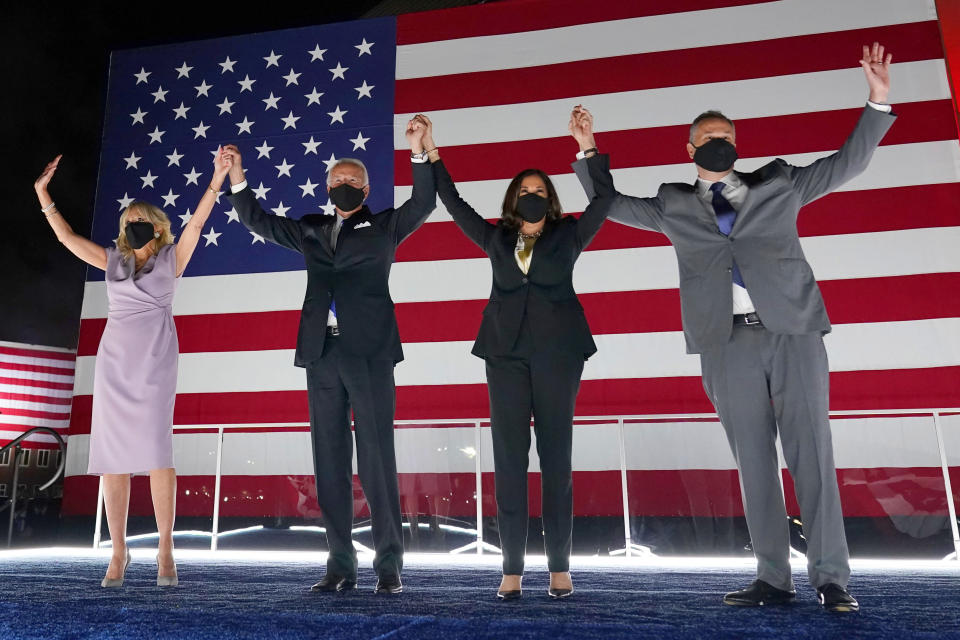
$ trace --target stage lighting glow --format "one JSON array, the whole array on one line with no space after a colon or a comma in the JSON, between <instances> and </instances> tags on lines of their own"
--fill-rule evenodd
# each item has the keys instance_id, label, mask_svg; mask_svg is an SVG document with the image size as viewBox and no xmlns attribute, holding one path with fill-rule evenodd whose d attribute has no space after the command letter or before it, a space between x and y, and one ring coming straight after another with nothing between
<instances>
[{"instance_id":1,"label":"stage lighting glow","mask_svg":"<svg viewBox=\"0 0 960 640\"><path fill-rule=\"evenodd\" d=\"M598 568L655 568L665 571L751 570L757 564L752 557L699 557L657 556L639 557L581 556L573 555L571 559L571 570ZM327 552L320 551L286 550L226 550L176 549L175 554L178 561L192 564L235 562L254 564L283 564L326 563ZM852 571L903 573L926 571L947 572L960 576L960 562L952 560L887 559L863 558L851 560ZM405 553L405 565L431 567L460 566L499 566L503 560L498 554L483 554ZM110 549L93 550L88 547L51 547L0 551L0 561L27 559L37 560L99 557L105 559L110 555ZM531 570L545 570L548 563L544 555L527 555L525 562ZM149 548L131 548L132 557L139 560L153 561L157 550ZM806 571L806 561L792 560L792 567L799 576ZM364 548L361 552L364 563L372 558L373 550Z\"/></svg>"}]
</instances>

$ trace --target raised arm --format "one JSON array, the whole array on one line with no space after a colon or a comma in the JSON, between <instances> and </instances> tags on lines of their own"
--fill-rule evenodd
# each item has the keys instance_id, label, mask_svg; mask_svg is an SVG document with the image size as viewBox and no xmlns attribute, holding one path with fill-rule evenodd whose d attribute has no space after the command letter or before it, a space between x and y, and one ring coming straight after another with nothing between
<instances>
[{"instance_id":1,"label":"raised arm","mask_svg":"<svg viewBox=\"0 0 960 640\"><path fill-rule=\"evenodd\" d=\"M236 210L240 220L248 229L271 242L302 253L302 231L299 221L280 216L270 215L265 212L246 182L242 167L242 157L236 145L225 145L221 151L230 158L229 176L231 184L230 193L226 196Z\"/></svg>"},{"instance_id":2,"label":"raised arm","mask_svg":"<svg viewBox=\"0 0 960 640\"><path fill-rule=\"evenodd\" d=\"M609 156L599 154L594 140L592 116L588 110L579 105L571 113L569 128L571 133L578 143L580 148L577 160L572 166L588 197L592 201L598 197L610 199L609 207L595 207L597 216L608 209L607 215L612 220L625 225L652 231L663 232L661 223L663 212L662 203L659 198L643 198L623 195L616 190L609 167Z\"/></svg>"},{"instance_id":3,"label":"raised arm","mask_svg":"<svg viewBox=\"0 0 960 640\"><path fill-rule=\"evenodd\" d=\"M413 156L418 156L412 164L413 186L411 197L394 211L391 223L395 241L398 245L421 226L436 207L436 192L433 172L423 156L424 148L424 137L429 121L425 116L419 114L407 123L406 136Z\"/></svg>"},{"instance_id":4,"label":"raised arm","mask_svg":"<svg viewBox=\"0 0 960 640\"><path fill-rule=\"evenodd\" d=\"M213 177L189 221L181 233L176 246L177 276L182 275L194 252L203 228L216 201L221 187L229 171L232 157L221 148L215 156Z\"/></svg>"},{"instance_id":5,"label":"raised arm","mask_svg":"<svg viewBox=\"0 0 960 640\"><path fill-rule=\"evenodd\" d=\"M853 131L838 151L805 167L784 166L800 195L802 204L806 204L834 190L866 169L876 148L896 118L887 102L890 84L889 69L893 54L885 53L883 46L875 42L872 47L863 46L861 63L869 88L869 101Z\"/></svg>"},{"instance_id":6,"label":"raised arm","mask_svg":"<svg viewBox=\"0 0 960 640\"><path fill-rule=\"evenodd\" d=\"M106 270L107 262L106 250L101 246L74 232L58 210L48 192L47 187L55 172L62 155L59 155L47 165L35 182L34 187L43 213L59 241L76 256L88 264L102 270Z\"/></svg>"},{"instance_id":7,"label":"raised arm","mask_svg":"<svg viewBox=\"0 0 960 640\"><path fill-rule=\"evenodd\" d=\"M448 212L467 237L485 251L488 240L496 226L487 221L461 198L452 179L440 157L438 149L432 135L432 124L427 116L422 116L427 126L424 135L423 144L433 169L433 174L436 186L436 191Z\"/></svg>"},{"instance_id":8,"label":"raised arm","mask_svg":"<svg viewBox=\"0 0 960 640\"><path fill-rule=\"evenodd\" d=\"M601 190L608 193L608 198L602 205L598 202L600 198L595 189L590 202L578 220L577 229L577 238L579 249L584 250L598 232L601 226L608 216L614 193L611 179L608 187ZM593 118L591 113L579 106L571 115L569 129L574 138L586 145L583 149L590 151L591 156L596 154L596 148L593 133Z\"/></svg>"}]
</instances>

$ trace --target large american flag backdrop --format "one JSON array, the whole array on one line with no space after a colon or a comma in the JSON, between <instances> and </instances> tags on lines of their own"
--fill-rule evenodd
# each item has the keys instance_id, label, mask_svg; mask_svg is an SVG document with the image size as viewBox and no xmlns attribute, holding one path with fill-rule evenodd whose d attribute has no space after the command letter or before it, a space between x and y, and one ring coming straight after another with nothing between
<instances>
[{"instance_id":1,"label":"large american flag backdrop","mask_svg":"<svg viewBox=\"0 0 960 640\"><path fill-rule=\"evenodd\" d=\"M326 168L336 157L360 157L370 169L372 210L403 202L411 193L411 174L402 125L416 111L431 114L443 157L467 201L493 219L510 176L533 165L553 175L566 211L576 215L587 202L569 166L577 147L565 130L570 109L581 102L595 113L600 148L611 154L616 182L627 194L652 195L661 181L692 181L696 175L684 149L689 123L702 109L719 108L737 121L741 171L779 157L803 165L840 147L863 106L868 91L857 62L862 44L880 40L894 54L892 99L899 117L865 173L804 210L798 224L804 248L822 288L835 329L827 339L831 367L832 409L868 411L960 406L960 151L933 0L696 0L595 2L518 0L480 6L119 52L112 56L93 238L107 246L117 234L118 213L133 197L160 204L180 230L210 180L212 155L220 144L234 142L241 148L249 182L268 211L290 217L331 209L324 190ZM304 372L291 364L306 277L301 256L268 244L242 226L225 198L220 198L173 303L181 349L175 419L175 441L181 515L211 514L216 443L209 426L235 425L224 440L221 516L316 516ZM574 280L600 351L585 365L577 416L660 415L662 420L627 425L625 439L632 514L729 517L742 513L733 461L718 423L681 416L712 411L700 383L698 357L684 354L674 253L664 237L608 222L579 261ZM469 353L490 287L490 263L440 208L399 249L390 281L407 359L396 368L398 420L432 420L488 417L483 363ZM835 419L835 446L847 516L945 514L946 506L931 418L903 414ZM407 424L396 431L404 511L454 516L475 515L474 432L470 425ZM91 271L84 301L72 414L64 513L89 515L95 507L96 479L85 475L95 354L108 310L101 272ZM622 514L617 426L599 419L575 427L575 510L581 516ZM484 512L492 514L492 459L484 434ZM133 514L151 511L146 494L132 505ZM960 437L947 435L957 458Z\"/></svg>"}]
</instances>

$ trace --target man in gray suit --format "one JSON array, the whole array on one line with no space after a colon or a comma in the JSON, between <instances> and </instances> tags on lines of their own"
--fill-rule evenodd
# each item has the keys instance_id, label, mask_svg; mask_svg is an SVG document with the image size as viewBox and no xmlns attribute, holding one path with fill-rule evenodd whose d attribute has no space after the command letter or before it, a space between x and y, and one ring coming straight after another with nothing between
<instances>
[{"instance_id":1,"label":"man in gray suit","mask_svg":"<svg viewBox=\"0 0 960 640\"><path fill-rule=\"evenodd\" d=\"M589 197L617 194L609 218L623 224L666 234L678 255L683 328L688 352L700 354L704 388L719 414L738 467L747 523L758 564L757 578L745 589L725 595L725 604L751 606L788 603L796 596L789 561L789 533L775 445L778 429L786 462L794 480L807 544L808 575L825 609L833 611L857 611L860 606L846 589L850 571L828 419L828 363L822 337L831 328L821 295L798 238L796 220L800 207L830 192L865 170L876 147L895 119L887 102L890 57L878 43L864 48L861 63L871 94L857 125L839 151L802 168L778 159L751 173L735 172L735 128L721 112L707 111L692 123L687 151L697 166L698 178L694 184L662 184L656 197L640 198L615 193L607 156L597 154L589 111L575 107L569 126L581 149L574 167Z\"/></svg>"}]
</instances>

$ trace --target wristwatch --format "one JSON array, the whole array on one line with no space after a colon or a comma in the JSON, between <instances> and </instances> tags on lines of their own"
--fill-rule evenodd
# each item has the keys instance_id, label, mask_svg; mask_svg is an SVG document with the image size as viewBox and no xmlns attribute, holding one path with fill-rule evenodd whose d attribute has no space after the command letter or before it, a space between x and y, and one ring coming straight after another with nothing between
<instances>
[{"instance_id":1,"label":"wristwatch","mask_svg":"<svg viewBox=\"0 0 960 640\"><path fill-rule=\"evenodd\" d=\"M428 152L425 150L420 153L415 153L411 152L411 161L417 163L424 163L428 161Z\"/></svg>"},{"instance_id":2,"label":"wristwatch","mask_svg":"<svg viewBox=\"0 0 960 640\"><path fill-rule=\"evenodd\" d=\"M598 154L598 149L595 147L593 147L588 149L581 151L576 154L576 159L579 160L589 156L586 154L594 154L594 155Z\"/></svg>"}]
</instances>

